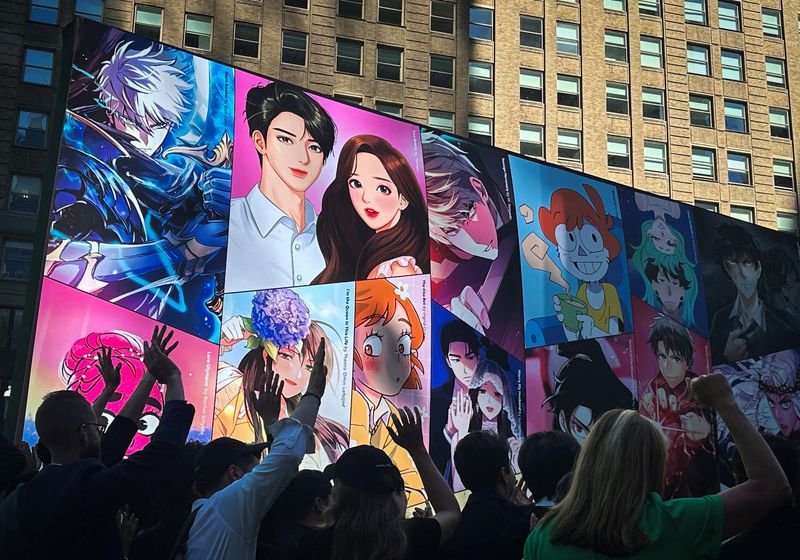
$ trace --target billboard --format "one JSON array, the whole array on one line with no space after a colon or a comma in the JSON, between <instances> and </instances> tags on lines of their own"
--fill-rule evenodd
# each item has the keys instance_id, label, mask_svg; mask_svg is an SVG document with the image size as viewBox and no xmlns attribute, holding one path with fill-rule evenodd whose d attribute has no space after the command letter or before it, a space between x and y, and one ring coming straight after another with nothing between
<instances>
[{"instance_id":1,"label":"billboard","mask_svg":"<svg viewBox=\"0 0 800 560\"><path fill-rule=\"evenodd\" d=\"M463 489L451 458L458 441L472 430L493 430L508 442L512 463L525 434L556 428L583 442L600 413L613 408L637 409L657 421L670 439L669 493L674 496L700 495L717 488L719 460L729 461L725 432L686 394L687 380L716 368L737 379L739 398L760 395L751 405L753 421L791 438L800 432L796 348L800 327L800 262L797 239L592 177L333 100L327 96L199 57L95 22L77 20L49 217L24 412L24 438L36 441L33 415L47 391L69 388L93 400L103 387L94 356L107 347L124 374L119 397L102 414L110 422L143 373L142 344L157 324L175 329L188 398L198 408L190 437L203 441L226 435L246 441L263 441L265 430L248 406L267 364L284 380L281 416L289 415L307 386L311 358L322 339L326 341L329 379L316 427L315 452L306 457L305 466L323 469L351 445L369 444L385 448L401 466L413 505L425 497L413 462L388 436L387 421L400 406L418 406L423 414L425 440L437 465L455 490ZM157 426L164 398L155 385L129 452L143 447Z\"/></svg>"}]
</instances>

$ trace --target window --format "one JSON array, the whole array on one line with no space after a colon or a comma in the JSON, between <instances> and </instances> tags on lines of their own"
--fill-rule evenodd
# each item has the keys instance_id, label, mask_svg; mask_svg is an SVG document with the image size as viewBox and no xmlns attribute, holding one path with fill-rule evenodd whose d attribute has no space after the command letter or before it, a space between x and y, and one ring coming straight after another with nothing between
<instances>
[{"instance_id":1,"label":"window","mask_svg":"<svg viewBox=\"0 0 800 560\"><path fill-rule=\"evenodd\" d=\"M520 15L520 45L525 47L542 48L543 43L542 20L543 19Z\"/></svg>"},{"instance_id":2,"label":"window","mask_svg":"<svg viewBox=\"0 0 800 560\"><path fill-rule=\"evenodd\" d=\"M377 56L376 77L379 79L398 81L402 80L403 48L381 45L377 46Z\"/></svg>"},{"instance_id":3,"label":"window","mask_svg":"<svg viewBox=\"0 0 800 560\"><path fill-rule=\"evenodd\" d=\"M574 23L562 22L557 22L556 31L556 51L559 53L576 54L580 54L580 48L579 25Z\"/></svg>"},{"instance_id":4,"label":"window","mask_svg":"<svg viewBox=\"0 0 800 560\"><path fill-rule=\"evenodd\" d=\"M704 45L688 43L687 46L687 72L693 74L706 75L706 76L710 75L710 51L708 46Z\"/></svg>"},{"instance_id":5,"label":"window","mask_svg":"<svg viewBox=\"0 0 800 560\"><path fill-rule=\"evenodd\" d=\"M97 21L101 21L103 12L103 0L76 0L75 11L76 15Z\"/></svg>"},{"instance_id":6,"label":"window","mask_svg":"<svg viewBox=\"0 0 800 560\"><path fill-rule=\"evenodd\" d=\"M626 84L607 82L606 87L606 104L607 112L610 113L628 115L629 113L628 88Z\"/></svg>"},{"instance_id":7,"label":"window","mask_svg":"<svg viewBox=\"0 0 800 560\"><path fill-rule=\"evenodd\" d=\"M235 22L234 33L234 55L250 57L255 58L259 58L260 36L261 29L259 25L241 22ZM287 34L299 35L297 32L289 31L284 31L283 44L284 53L281 59L285 58L285 52L287 45ZM302 64L305 64L305 40L303 40L303 49ZM286 60L281 61L286 62Z\"/></svg>"},{"instance_id":8,"label":"window","mask_svg":"<svg viewBox=\"0 0 800 560\"><path fill-rule=\"evenodd\" d=\"M782 30L781 13L780 11L764 8L762 11L762 23L764 36L782 38Z\"/></svg>"},{"instance_id":9,"label":"window","mask_svg":"<svg viewBox=\"0 0 800 560\"><path fill-rule=\"evenodd\" d=\"M19 111L15 143L19 146L35 148L45 148L47 124L47 115L42 113L27 111Z\"/></svg>"},{"instance_id":10,"label":"window","mask_svg":"<svg viewBox=\"0 0 800 560\"><path fill-rule=\"evenodd\" d=\"M357 19L363 19L363 0L338 0L338 4L337 15L343 17Z\"/></svg>"},{"instance_id":11,"label":"window","mask_svg":"<svg viewBox=\"0 0 800 560\"><path fill-rule=\"evenodd\" d=\"M492 77L492 64L488 63L473 61L469 61L469 84L468 91L472 93L481 93L491 95L493 90Z\"/></svg>"},{"instance_id":12,"label":"window","mask_svg":"<svg viewBox=\"0 0 800 560\"><path fill-rule=\"evenodd\" d=\"M660 38L642 36L640 42L640 62L643 67L662 69L663 66L662 61L662 42Z\"/></svg>"},{"instance_id":13,"label":"window","mask_svg":"<svg viewBox=\"0 0 800 560\"><path fill-rule=\"evenodd\" d=\"M557 78L557 101L558 105L570 107L581 107L580 94L580 78L572 76L558 75Z\"/></svg>"},{"instance_id":14,"label":"window","mask_svg":"<svg viewBox=\"0 0 800 560\"><path fill-rule=\"evenodd\" d=\"M702 25L707 25L707 11L706 0L685 0L685 22Z\"/></svg>"},{"instance_id":15,"label":"window","mask_svg":"<svg viewBox=\"0 0 800 560\"><path fill-rule=\"evenodd\" d=\"M337 39L336 71L342 73L361 75L361 66L363 43L359 41L355 41L347 39Z\"/></svg>"},{"instance_id":16,"label":"window","mask_svg":"<svg viewBox=\"0 0 800 560\"><path fill-rule=\"evenodd\" d=\"M539 125L520 123L520 153L526 156L544 158L544 131L543 126Z\"/></svg>"},{"instance_id":17,"label":"window","mask_svg":"<svg viewBox=\"0 0 800 560\"><path fill-rule=\"evenodd\" d=\"M430 58L430 85L448 89L453 89L454 66L454 58L445 56L432 54Z\"/></svg>"},{"instance_id":18,"label":"window","mask_svg":"<svg viewBox=\"0 0 800 560\"><path fill-rule=\"evenodd\" d=\"M431 30L438 32L450 34L454 34L454 10L455 4L450 2L438 1L431 2Z\"/></svg>"},{"instance_id":19,"label":"window","mask_svg":"<svg viewBox=\"0 0 800 560\"><path fill-rule=\"evenodd\" d=\"M284 0L284 5L286 6L304 9L308 9L308 0Z\"/></svg>"},{"instance_id":20,"label":"window","mask_svg":"<svg viewBox=\"0 0 800 560\"><path fill-rule=\"evenodd\" d=\"M57 0L31 0L29 16L30 21L51 24L57 24L59 1Z\"/></svg>"},{"instance_id":21,"label":"window","mask_svg":"<svg viewBox=\"0 0 800 560\"><path fill-rule=\"evenodd\" d=\"M0 348L9 349L18 348L21 336L22 321L23 315L23 309L19 308L4 307L0 307ZM13 359L13 355L9 358Z\"/></svg>"},{"instance_id":22,"label":"window","mask_svg":"<svg viewBox=\"0 0 800 560\"><path fill-rule=\"evenodd\" d=\"M793 161L788 160L773 159L773 175L774 185L779 188L790 189L794 189L795 185L793 169Z\"/></svg>"},{"instance_id":23,"label":"window","mask_svg":"<svg viewBox=\"0 0 800 560\"><path fill-rule=\"evenodd\" d=\"M283 42L281 56L281 63L290 64L301 66L306 66L306 60L308 34L302 32L290 30L283 30Z\"/></svg>"},{"instance_id":24,"label":"window","mask_svg":"<svg viewBox=\"0 0 800 560\"><path fill-rule=\"evenodd\" d=\"M773 137L789 139L790 137L789 112L785 109L770 107L769 112L770 132Z\"/></svg>"},{"instance_id":25,"label":"window","mask_svg":"<svg viewBox=\"0 0 800 560\"><path fill-rule=\"evenodd\" d=\"M470 116L468 119L468 138L473 141L485 144L492 144L492 119L483 117Z\"/></svg>"},{"instance_id":26,"label":"window","mask_svg":"<svg viewBox=\"0 0 800 560\"><path fill-rule=\"evenodd\" d=\"M52 81L53 57L53 52L27 48L25 52L25 63L23 73L23 82L41 85L50 85Z\"/></svg>"},{"instance_id":27,"label":"window","mask_svg":"<svg viewBox=\"0 0 800 560\"><path fill-rule=\"evenodd\" d=\"M493 12L491 9L470 7L469 12L469 38L474 39L493 40Z\"/></svg>"},{"instance_id":28,"label":"window","mask_svg":"<svg viewBox=\"0 0 800 560\"><path fill-rule=\"evenodd\" d=\"M400 26L403 22L403 0L379 0L378 5L378 22L386 24Z\"/></svg>"},{"instance_id":29,"label":"window","mask_svg":"<svg viewBox=\"0 0 800 560\"><path fill-rule=\"evenodd\" d=\"M713 102L712 98L698 95L689 95L690 121L693 126L707 127L713 127Z\"/></svg>"},{"instance_id":30,"label":"window","mask_svg":"<svg viewBox=\"0 0 800 560\"><path fill-rule=\"evenodd\" d=\"M729 80L742 81L744 80L744 75L743 56L742 52L722 49L721 51L722 77Z\"/></svg>"},{"instance_id":31,"label":"window","mask_svg":"<svg viewBox=\"0 0 800 560\"><path fill-rule=\"evenodd\" d=\"M777 227L778 231L782 231L786 232L797 233L797 214L793 213L781 212L777 212Z\"/></svg>"},{"instance_id":32,"label":"window","mask_svg":"<svg viewBox=\"0 0 800 560\"><path fill-rule=\"evenodd\" d=\"M32 255L33 247L32 243L23 241L11 240L6 240L3 246L2 262L0 265L0 276L7 278L23 280L28 278L30 270L30 262Z\"/></svg>"},{"instance_id":33,"label":"window","mask_svg":"<svg viewBox=\"0 0 800 560\"><path fill-rule=\"evenodd\" d=\"M754 222L754 213L752 208L747 207L737 206L731 205L730 210L730 216L737 219L747 222L752 223Z\"/></svg>"},{"instance_id":34,"label":"window","mask_svg":"<svg viewBox=\"0 0 800 560\"><path fill-rule=\"evenodd\" d=\"M12 175L8 210L14 212L36 214L38 210L41 193L41 178L32 176L20 175Z\"/></svg>"},{"instance_id":35,"label":"window","mask_svg":"<svg viewBox=\"0 0 800 560\"><path fill-rule=\"evenodd\" d=\"M727 131L744 133L748 132L747 103L742 101L727 99L724 102L724 106L725 128Z\"/></svg>"},{"instance_id":36,"label":"window","mask_svg":"<svg viewBox=\"0 0 800 560\"><path fill-rule=\"evenodd\" d=\"M558 145L558 158L561 159L581 161L582 157L581 148L581 132L567 129L558 129L558 137L557 141Z\"/></svg>"},{"instance_id":37,"label":"window","mask_svg":"<svg viewBox=\"0 0 800 560\"><path fill-rule=\"evenodd\" d=\"M606 30L605 33L605 59L615 61L626 63L628 61L627 52L627 34L623 32Z\"/></svg>"},{"instance_id":38,"label":"window","mask_svg":"<svg viewBox=\"0 0 800 560\"><path fill-rule=\"evenodd\" d=\"M358 96L340 93L334 93L332 97L336 100L358 106L361 106L363 103L363 98Z\"/></svg>"},{"instance_id":39,"label":"window","mask_svg":"<svg viewBox=\"0 0 800 560\"><path fill-rule=\"evenodd\" d=\"M767 78L767 84L770 85L783 88L786 86L785 73L785 65L784 60L766 57L765 62Z\"/></svg>"},{"instance_id":40,"label":"window","mask_svg":"<svg viewBox=\"0 0 800 560\"><path fill-rule=\"evenodd\" d=\"M186 25L184 39L184 46L201 50L210 50L211 46L213 22L211 17L194 14L186 14Z\"/></svg>"},{"instance_id":41,"label":"window","mask_svg":"<svg viewBox=\"0 0 800 560\"><path fill-rule=\"evenodd\" d=\"M667 174L667 147L666 143L656 141L644 140L644 171L663 174Z\"/></svg>"},{"instance_id":42,"label":"window","mask_svg":"<svg viewBox=\"0 0 800 560\"><path fill-rule=\"evenodd\" d=\"M664 90L652 88L643 88L642 93L643 117L660 120L666 120L666 115L664 95Z\"/></svg>"},{"instance_id":43,"label":"window","mask_svg":"<svg viewBox=\"0 0 800 560\"><path fill-rule=\"evenodd\" d=\"M442 111L431 110L429 113L428 124L431 126L446 132L454 132L454 117L453 113Z\"/></svg>"},{"instance_id":44,"label":"window","mask_svg":"<svg viewBox=\"0 0 800 560\"><path fill-rule=\"evenodd\" d=\"M713 180L716 178L715 152L713 149L692 147L692 173L694 178Z\"/></svg>"},{"instance_id":45,"label":"window","mask_svg":"<svg viewBox=\"0 0 800 560\"><path fill-rule=\"evenodd\" d=\"M604 8L609 10L618 11L626 11L626 0L604 0Z\"/></svg>"},{"instance_id":46,"label":"window","mask_svg":"<svg viewBox=\"0 0 800 560\"><path fill-rule=\"evenodd\" d=\"M607 161L609 167L626 169L630 169L630 138L607 136Z\"/></svg>"},{"instance_id":47,"label":"window","mask_svg":"<svg viewBox=\"0 0 800 560\"><path fill-rule=\"evenodd\" d=\"M639 0L639 10L640 14L644 15L661 16L661 11L660 0Z\"/></svg>"},{"instance_id":48,"label":"window","mask_svg":"<svg viewBox=\"0 0 800 560\"><path fill-rule=\"evenodd\" d=\"M520 99L526 101L536 101L540 102L543 100L542 79L542 72L528 69L520 69Z\"/></svg>"},{"instance_id":49,"label":"window","mask_svg":"<svg viewBox=\"0 0 800 560\"><path fill-rule=\"evenodd\" d=\"M735 2L727 2L719 1L719 25L720 29L735 31L741 31L740 20L740 11L739 4Z\"/></svg>"},{"instance_id":50,"label":"window","mask_svg":"<svg viewBox=\"0 0 800 560\"><path fill-rule=\"evenodd\" d=\"M398 118L402 118L402 111L403 107L402 104L395 103L391 102L376 101L375 102L375 108L378 112Z\"/></svg>"},{"instance_id":51,"label":"window","mask_svg":"<svg viewBox=\"0 0 800 560\"><path fill-rule=\"evenodd\" d=\"M139 5L135 7L134 33L145 37L154 41L160 41L161 37L161 32L163 13L161 8Z\"/></svg>"},{"instance_id":52,"label":"window","mask_svg":"<svg viewBox=\"0 0 800 560\"><path fill-rule=\"evenodd\" d=\"M751 183L750 172L750 155L733 152L728 152L727 158L728 174L728 182L733 184L750 185Z\"/></svg>"},{"instance_id":53,"label":"window","mask_svg":"<svg viewBox=\"0 0 800 560\"><path fill-rule=\"evenodd\" d=\"M719 211L719 207L718 203L712 202L703 201L695 200L695 206L702 209L713 212L718 213Z\"/></svg>"}]
</instances>

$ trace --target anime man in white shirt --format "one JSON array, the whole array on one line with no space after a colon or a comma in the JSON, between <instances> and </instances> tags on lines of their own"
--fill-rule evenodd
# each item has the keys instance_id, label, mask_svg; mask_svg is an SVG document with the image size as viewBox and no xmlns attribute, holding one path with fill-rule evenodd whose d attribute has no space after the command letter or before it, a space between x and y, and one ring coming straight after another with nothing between
<instances>
[{"instance_id":1,"label":"anime man in white shirt","mask_svg":"<svg viewBox=\"0 0 800 560\"><path fill-rule=\"evenodd\" d=\"M313 99L299 88L281 82L273 82L268 85L252 87L247 94L245 112L252 142L259 155L261 166L261 176L246 197L232 200L231 206L226 291L246 291L308 284L324 267L325 263L318 244L316 229L317 212L304 195L318 178L335 141L335 125L326 111Z\"/></svg>"}]
</instances>

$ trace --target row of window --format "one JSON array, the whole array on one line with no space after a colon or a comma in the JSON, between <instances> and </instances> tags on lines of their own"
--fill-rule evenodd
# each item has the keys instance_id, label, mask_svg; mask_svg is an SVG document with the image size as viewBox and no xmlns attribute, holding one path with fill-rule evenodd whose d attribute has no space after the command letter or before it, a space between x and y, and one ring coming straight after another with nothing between
<instances>
[{"instance_id":1,"label":"row of window","mask_svg":"<svg viewBox=\"0 0 800 560\"><path fill-rule=\"evenodd\" d=\"M59 0L30 0L29 21L56 25L58 22ZM103 0L75 0L75 15L100 21L103 13Z\"/></svg>"}]
</instances>

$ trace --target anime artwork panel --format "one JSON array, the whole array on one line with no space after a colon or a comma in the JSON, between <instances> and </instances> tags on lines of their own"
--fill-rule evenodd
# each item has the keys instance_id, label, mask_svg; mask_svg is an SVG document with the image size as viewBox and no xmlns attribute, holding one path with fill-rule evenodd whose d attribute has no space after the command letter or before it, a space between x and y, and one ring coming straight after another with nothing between
<instances>
[{"instance_id":1,"label":"anime artwork panel","mask_svg":"<svg viewBox=\"0 0 800 560\"><path fill-rule=\"evenodd\" d=\"M235 166L233 176L227 291L239 291L320 284L428 273L430 257L419 127L315 95L297 87L236 70L236 101Z\"/></svg>"},{"instance_id":2,"label":"anime artwork panel","mask_svg":"<svg viewBox=\"0 0 800 560\"><path fill-rule=\"evenodd\" d=\"M510 155L522 261L523 300L526 348L615 335L632 331L630 300L620 206L615 186L571 172Z\"/></svg>"},{"instance_id":3,"label":"anime artwork panel","mask_svg":"<svg viewBox=\"0 0 800 560\"><path fill-rule=\"evenodd\" d=\"M580 340L526 350L527 426L527 433L554 430L567 432L582 446L595 421L605 412L616 408L635 409L637 389L634 341L632 333L612 337Z\"/></svg>"},{"instance_id":4,"label":"anime artwork panel","mask_svg":"<svg viewBox=\"0 0 800 560\"><path fill-rule=\"evenodd\" d=\"M630 189L618 189L621 208L625 218L623 222L631 295L676 320L704 338L708 338L708 330L704 291L693 218L692 207Z\"/></svg>"},{"instance_id":5,"label":"anime artwork panel","mask_svg":"<svg viewBox=\"0 0 800 560\"><path fill-rule=\"evenodd\" d=\"M379 278L356 282L353 327L353 377L350 428L350 442L351 446L368 444L383 449L399 467L405 481L410 507L424 501L424 493L420 477L409 454L392 440L388 431L392 415L404 407L420 409L426 446L428 442L430 412L429 403L431 380L431 315L430 278L427 274L400 278Z\"/></svg>"},{"instance_id":6,"label":"anime artwork panel","mask_svg":"<svg viewBox=\"0 0 800 560\"><path fill-rule=\"evenodd\" d=\"M34 425L34 415L44 396L51 391L67 389L78 391L92 404L106 386L98 367L98 355L102 349L110 349L112 364L120 367L120 382L102 413L101 421L107 425L114 419L141 381L146 369L143 360L144 343L150 341L154 330L160 323L44 277L39 308L24 425L24 439L33 445L38 439ZM188 439L210 441L213 416L213 392L216 376L217 345L175 329L172 341L178 342L178 346L169 356L181 370L187 401L194 405L196 411ZM164 389L156 383L152 386L142 414L138 421L138 431L127 452L132 453L144 447L158 426L164 405Z\"/></svg>"},{"instance_id":7,"label":"anime artwork panel","mask_svg":"<svg viewBox=\"0 0 800 560\"><path fill-rule=\"evenodd\" d=\"M639 412L659 424L669 443L665 489L665 495L671 498L701 496L716 492L718 488L718 477L715 453L714 418L711 410L695 402L691 397L689 386L690 380L709 372L711 367L711 354L709 342L671 316L657 310L636 298L632 298L634 315L634 332L637 369Z\"/></svg>"},{"instance_id":8,"label":"anime artwork panel","mask_svg":"<svg viewBox=\"0 0 800 560\"><path fill-rule=\"evenodd\" d=\"M104 25L83 18L77 22L75 51L71 71L65 120L56 176L45 271L47 277L176 328L213 341L217 341L224 277L232 156L233 120L233 69Z\"/></svg>"},{"instance_id":9,"label":"anime artwork panel","mask_svg":"<svg viewBox=\"0 0 800 560\"><path fill-rule=\"evenodd\" d=\"M455 491L462 491L464 487L454 467L452 459L456 445L469 432L479 430L492 430L507 440L510 448L512 464L517 468L517 453L525 434L526 421L524 364L518 360L439 304L434 301L432 321L430 423L430 453L436 464Z\"/></svg>"},{"instance_id":10,"label":"anime artwork panel","mask_svg":"<svg viewBox=\"0 0 800 560\"><path fill-rule=\"evenodd\" d=\"M796 347L800 329L800 256L797 237L771 230L704 210L695 209L694 213L703 279L706 289L706 300L713 365L737 362Z\"/></svg>"},{"instance_id":11,"label":"anime artwork panel","mask_svg":"<svg viewBox=\"0 0 800 560\"><path fill-rule=\"evenodd\" d=\"M431 276L433 300L519 359L523 359L522 308L519 304L522 294L516 220L508 160L504 153L489 147L477 145L452 136L422 129L422 150L425 166L429 227L431 240Z\"/></svg>"},{"instance_id":12,"label":"anime artwork panel","mask_svg":"<svg viewBox=\"0 0 800 560\"><path fill-rule=\"evenodd\" d=\"M315 427L315 452L306 456L303 462L305 468L321 469L334 462L349 445L349 433L352 361L352 320L354 305L354 283L341 283L314 287L281 288L225 294L214 412L214 437L228 436L247 442L266 442L268 427L255 410L251 399L263 389L267 370L271 369L284 382L279 418L290 415L307 389L315 355L321 341L325 341L328 382Z\"/></svg>"},{"instance_id":13,"label":"anime artwork panel","mask_svg":"<svg viewBox=\"0 0 800 560\"><path fill-rule=\"evenodd\" d=\"M714 371L724 374L731 385L734 397L739 407L748 419L761 433L783 438L795 444L800 440L800 350L790 349L771 354L755 359L748 359L730 364L715 366ZM716 427L722 482L730 487L734 483L731 468L735 447L730 432L722 421L718 417Z\"/></svg>"}]
</instances>

